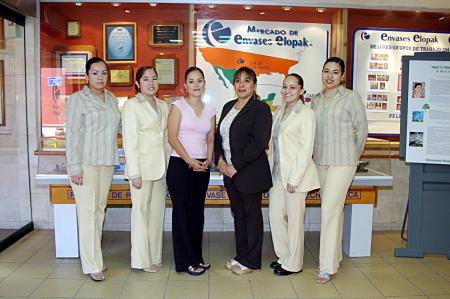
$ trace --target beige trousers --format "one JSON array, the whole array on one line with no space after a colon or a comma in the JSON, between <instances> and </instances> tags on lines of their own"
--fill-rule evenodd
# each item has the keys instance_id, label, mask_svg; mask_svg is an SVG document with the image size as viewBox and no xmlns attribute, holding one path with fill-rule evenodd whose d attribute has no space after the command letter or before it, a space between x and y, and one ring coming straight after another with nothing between
<instances>
[{"instance_id":1,"label":"beige trousers","mask_svg":"<svg viewBox=\"0 0 450 299\"><path fill-rule=\"evenodd\" d=\"M131 267L138 269L148 268L152 265L157 265L161 263L162 259L163 228L165 207L166 189L165 176L161 179L156 181L147 180L143 180L141 189L136 189L130 184L132 202L131 221Z\"/></svg>"},{"instance_id":2,"label":"beige trousers","mask_svg":"<svg viewBox=\"0 0 450 299\"><path fill-rule=\"evenodd\" d=\"M338 270L339 264L342 260L342 240L344 213L343 212L345 201L349 187L350 187L356 171L356 166L321 166L317 165L321 189L320 188L321 204L321 221L320 244L319 267L320 271L326 272L330 274L335 274Z\"/></svg>"},{"instance_id":3,"label":"beige trousers","mask_svg":"<svg viewBox=\"0 0 450 299\"><path fill-rule=\"evenodd\" d=\"M269 217L274 248L276 254L278 258L278 263L280 263L284 269L293 272L301 271L303 266L304 244L304 226L305 200L307 193L303 192L289 193L283 184L280 180L275 182L269 193Z\"/></svg>"},{"instance_id":4,"label":"beige trousers","mask_svg":"<svg viewBox=\"0 0 450 299\"><path fill-rule=\"evenodd\" d=\"M102 271L103 267L103 260L101 248L102 231L104 222L105 210L107 203L107 199L111 184L114 171L114 166L93 166L83 165L83 185L76 185L71 182L71 186L75 196L79 234L79 239L80 255L83 273L88 274Z\"/></svg>"}]
</instances>

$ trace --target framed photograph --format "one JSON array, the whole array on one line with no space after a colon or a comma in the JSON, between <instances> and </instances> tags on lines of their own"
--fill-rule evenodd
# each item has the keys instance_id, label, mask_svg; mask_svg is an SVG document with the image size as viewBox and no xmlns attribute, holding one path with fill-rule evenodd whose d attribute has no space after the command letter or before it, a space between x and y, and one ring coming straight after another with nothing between
<instances>
[{"instance_id":1,"label":"framed photograph","mask_svg":"<svg viewBox=\"0 0 450 299\"><path fill-rule=\"evenodd\" d=\"M103 23L103 50L104 58L107 63L137 63L137 52L136 23L132 22L123 22L121 23Z\"/></svg>"},{"instance_id":2,"label":"framed photograph","mask_svg":"<svg viewBox=\"0 0 450 299\"><path fill-rule=\"evenodd\" d=\"M175 22L160 22L156 24L149 24L148 29L148 44L153 47L181 47L183 44L183 27L181 23Z\"/></svg>"},{"instance_id":3,"label":"framed photograph","mask_svg":"<svg viewBox=\"0 0 450 299\"><path fill-rule=\"evenodd\" d=\"M59 64L61 68L63 68L68 79L81 79L85 77L85 67L86 63L92 56L91 52L85 51L69 51L65 52L59 52Z\"/></svg>"},{"instance_id":4,"label":"framed photograph","mask_svg":"<svg viewBox=\"0 0 450 299\"><path fill-rule=\"evenodd\" d=\"M76 20L70 20L66 22L66 37L69 38L77 38L81 37L81 22Z\"/></svg>"},{"instance_id":5,"label":"framed photograph","mask_svg":"<svg viewBox=\"0 0 450 299\"><path fill-rule=\"evenodd\" d=\"M175 55L169 54L167 55L159 55L154 58L153 64L158 73L159 83L159 89L173 89L177 85L178 71L178 59Z\"/></svg>"},{"instance_id":6,"label":"framed photograph","mask_svg":"<svg viewBox=\"0 0 450 299\"><path fill-rule=\"evenodd\" d=\"M133 85L133 67L130 65L110 65L112 66L108 66L108 80L109 86L116 87L128 87Z\"/></svg>"},{"instance_id":7,"label":"framed photograph","mask_svg":"<svg viewBox=\"0 0 450 299\"><path fill-rule=\"evenodd\" d=\"M4 88L5 90L4 83L4 61L2 60L0 60L0 127L6 127L6 123L5 104L5 95Z\"/></svg>"}]
</instances>

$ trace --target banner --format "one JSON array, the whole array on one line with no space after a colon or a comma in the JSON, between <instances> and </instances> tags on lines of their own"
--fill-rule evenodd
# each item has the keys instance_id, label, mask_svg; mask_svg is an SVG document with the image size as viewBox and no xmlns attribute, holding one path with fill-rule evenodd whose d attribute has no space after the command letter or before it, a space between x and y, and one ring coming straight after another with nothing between
<instances>
[{"instance_id":1,"label":"banner","mask_svg":"<svg viewBox=\"0 0 450 299\"><path fill-rule=\"evenodd\" d=\"M369 123L369 133L382 134L400 134L399 126L401 101L401 79L402 65L401 56L406 55L412 55L416 52L450 52L450 33L423 32L417 31L402 31L386 29L360 29L354 32L353 41L353 90L359 93L365 102L367 115Z\"/></svg>"},{"instance_id":2,"label":"banner","mask_svg":"<svg viewBox=\"0 0 450 299\"><path fill-rule=\"evenodd\" d=\"M329 50L329 38L331 25L327 24L268 22L236 20L218 20L198 19L197 24L197 33L195 38L196 54L196 65L204 71L206 80L206 91L204 97L204 101L213 105L220 114L224 104L235 98L233 83L233 76L236 70L243 66L251 67L257 75L257 92L263 101L269 104L273 109L281 103L281 97L280 93L284 77L288 74L294 72L300 74L304 79L307 99L322 89L321 78L322 65L328 56Z\"/></svg>"}]
</instances>

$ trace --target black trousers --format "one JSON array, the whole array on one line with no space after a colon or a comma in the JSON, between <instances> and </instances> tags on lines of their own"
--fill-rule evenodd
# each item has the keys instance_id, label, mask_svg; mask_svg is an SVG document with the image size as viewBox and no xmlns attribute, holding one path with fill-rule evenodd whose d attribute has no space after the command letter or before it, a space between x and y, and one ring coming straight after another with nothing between
<instances>
[{"instance_id":1,"label":"black trousers","mask_svg":"<svg viewBox=\"0 0 450 299\"><path fill-rule=\"evenodd\" d=\"M252 269L261 269L263 234L263 220L261 206L262 192L256 193L243 193L238 190L231 179L224 177L224 184L229 197L234 220L236 248L236 255L234 259L243 265Z\"/></svg>"},{"instance_id":2,"label":"black trousers","mask_svg":"<svg viewBox=\"0 0 450 299\"><path fill-rule=\"evenodd\" d=\"M170 157L166 178L168 188L172 202L172 231L175 266L176 272L181 272L186 271L189 266L197 267L199 263L203 263L202 250L202 243L204 220L204 208L205 198L209 183L210 172L196 172L189 168L188 164L181 158L177 157Z\"/></svg>"}]
</instances>

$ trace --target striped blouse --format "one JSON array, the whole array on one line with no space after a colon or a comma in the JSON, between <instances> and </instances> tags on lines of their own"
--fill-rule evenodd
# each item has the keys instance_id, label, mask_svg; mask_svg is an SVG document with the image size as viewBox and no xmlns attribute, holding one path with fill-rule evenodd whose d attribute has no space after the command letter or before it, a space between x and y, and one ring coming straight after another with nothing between
<instances>
[{"instance_id":1,"label":"striped blouse","mask_svg":"<svg viewBox=\"0 0 450 299\"><path fill-rule=\"evenodd\" d=\"M82 165L99 165L110 166L118 163L117 144L117 137L120 120L120 114L117 107L117 99L112 93L104 89L105 101L101 101L90 89L87 85L83 89L70 96L67 105L66 134L66 152L68 171L70 175L82 174Z\"/></svg>"},{"instance_id":2,"label":"striped blouse","mask_svg":"<svg viewBox=\"0 0 450 299\"><path fill-rule=\"evenodd\" d=\"M368 124L364 105L360 96L355 92L340 86L332 99L325 101L322 92L314 96L312 102L312 107L316 116L316 130L313 156L314 160L317 165L358 165L360 157L363 151L368 134Z\"/></svg>"}]
</instances>

